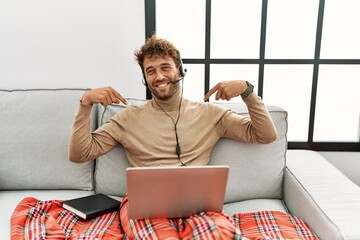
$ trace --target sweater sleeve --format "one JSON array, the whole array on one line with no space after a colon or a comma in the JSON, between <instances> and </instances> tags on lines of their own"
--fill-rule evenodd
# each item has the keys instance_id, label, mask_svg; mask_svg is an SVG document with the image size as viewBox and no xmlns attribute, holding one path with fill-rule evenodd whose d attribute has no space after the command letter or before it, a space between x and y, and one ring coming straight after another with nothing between
<instances>
[{"instance_id":1,"label":"sweater sleeve","mask_svg":"<svg viewBox=\"0 0 360 240\"><path fill-rule=\"evenodd\" d=\"M255 93L251 93L247 98L243 99L248 109L249 117L244 117L237 114L233 112L229 111L225 114L222 120L222 123L225 128L224 137L228 137L234 139L252 143L269 143L274 141L277 137L277 131L272 120L270 115L265 105L261 99Z\"/></svg>"},{"instance_id":2,"label":"sweater sleeve","mask_svg":"<svg viewBox=\"0 0 360 240\"><path fill-rule=\"evenodd\" d=\"M91 132L91 121L90 117L92 106L87 106L80 103L79 109L74 119L69 140L68 153L69 160L77 163L88 161L94 159L99 156L109 151L115 147L118 143L112 136L105 131L100 128L95 131L96 132Z\"/></svg>"}]
</instances>

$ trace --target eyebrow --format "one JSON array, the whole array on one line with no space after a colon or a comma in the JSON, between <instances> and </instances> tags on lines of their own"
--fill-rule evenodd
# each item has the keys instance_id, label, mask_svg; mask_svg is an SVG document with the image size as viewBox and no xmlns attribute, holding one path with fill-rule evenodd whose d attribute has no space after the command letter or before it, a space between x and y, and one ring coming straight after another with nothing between
<instances>
[{"instance_id":1,"label":"eyebrow","mask_svg":"<svg viewBox=\"0 0 360 240\"><path fill-rule=\"evenodd\" d=\"M171 64L169 63L162 63L161 62L160 67L168 66L171 66ZM156 67L150 66L146 68L145 71L146 73L149 69L154 68Z\"/></svg>"}]
</instances>

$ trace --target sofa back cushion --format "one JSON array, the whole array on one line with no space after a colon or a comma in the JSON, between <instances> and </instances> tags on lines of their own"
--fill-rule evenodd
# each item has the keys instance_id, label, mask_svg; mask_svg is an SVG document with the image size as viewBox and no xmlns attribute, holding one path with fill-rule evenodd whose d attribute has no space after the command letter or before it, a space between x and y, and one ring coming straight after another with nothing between
<instances>
[{"instance_id":1,"label":"sofa back cushion","mask_svg":"<svg viewBox=\"0 0 360 240\"><path fill-rule=\"evenodd\" d=\"M99 157L96 162L94 179L95 177L95 191L110 195L119 196L124 196L127 190L126 183L126 168L130 166L126 156L125 151L121 144L116 147L106 154ZM118 112L126 108L126 106L120 105L112 105L105 108L100 104L98 107L98 126L102 125L114 115ZM146 103L142 100L128 100L128 105L138 105Z\"/></svg>"},{"instance_id":2,"label":"sofa back cushion","mask_svg":"<svg viewBox=\"0 0 360 240\"><path fill-rule=\"evenodd\" d=\"M50 90L40 89L28 89L26 90L0 90L0 130L1 134L0 143L0 190L29 189L78 189L89 190L93 188L92 180L93 161L80 164L69 162L67 153L68 147L69 136L74 116L77 111L80 99L85 90L78 89L54 89ZM96 113L94 110L93 121Z\"/></svg>"},{"instance_id":3,"label":"sofa back cushion","mask_svg":"<svg viewBox=\"0 0 360 240\"><path fill-rule=\"evenodd\" d=\"M230 165L230 171L226 193L225 202L231 202L257 198L281 198L282 194L282 186L283 172L285 165L285 154L287 147L286 135L287 127L287 113L279 107L273 106L267 106L278 132L278 137L275 142L268 144L252 144L226 139L221 139L215 146L211 154L209 165ZM126 192L126 169L129 165L123 147L120 145L107 154L98 158L95 170L95 187L96 191L112 195L124 196ZM117 112L125 108L125 106L119 105L113 105L106 108L99 106L98 114L99 126L101 125ZM239 114L247 115L247 107L243 104L238 104L220 103L224 106L233 110ZM130 100L128 105L134 105L143 104L145 101L137 100Z\"/></svg>"},{"instance_id":4,"label":"sofa back cushion","mask_svg":"<svg viewBox=\"0 0 360 240\"><path fill-rule=\"evenodd\" d=\"M251 144L223 138L218 141L213 150L210 157L209 165L228 165L230 169L226 194L225 202L232 202L250 199L273 198L282 198L282 184L285 165L285 156L287 148L287 141L286 137L287 129L287 112L276 106L267 106L278 133L278 138L273 142L269 144ZM243 104L223 103L222 105L242 115L248 115L246 106Z\"/></svg>"}]
</instances>

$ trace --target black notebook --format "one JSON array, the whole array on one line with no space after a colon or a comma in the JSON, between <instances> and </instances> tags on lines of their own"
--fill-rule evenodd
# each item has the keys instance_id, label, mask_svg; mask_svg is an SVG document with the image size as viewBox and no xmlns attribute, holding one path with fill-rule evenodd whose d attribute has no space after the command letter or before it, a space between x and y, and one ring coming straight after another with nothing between
<instances>
[{"instance_id":1,"label":"black notebook","mask_svg":"<svg viewBox=\"0 0 360 240\"><path fill-rule=\"evenodd\" d=\"M121 202L103 194L97 194L64 201L63 204L63 208L68 210L74 213L80 217L85 220L91 219L106 213L112 212L118 210Z\"/></svg>"}]
</instances>

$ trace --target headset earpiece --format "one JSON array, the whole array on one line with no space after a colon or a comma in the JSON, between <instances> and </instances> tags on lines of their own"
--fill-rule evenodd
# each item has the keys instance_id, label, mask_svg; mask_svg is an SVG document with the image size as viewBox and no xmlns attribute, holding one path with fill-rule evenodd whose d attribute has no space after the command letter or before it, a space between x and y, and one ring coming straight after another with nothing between
<instances>
[{"instance_id":1,"label":"headset earpiece","mask_svg":"<svg viewBox=\"0 0 360 240\"><path fill-rule=\"evenodd\" d=\"M184 68L183 65L182 59L180 59L180 64L179 69L182 76L182 77L186 77L185 76L187 72L187 69Z\"/></svg>"},{"instance_id":2,"label":"headset earpiece","mask_svg":"<svg viewBox=\"0 0 360 240\"><path fill-rule=\"evenodd\" d=\"M147 87L147 83L145 75L145 74L142 70L142 74L143 76L142 81L143 85Z\"/></svg>"}]
</instances>

